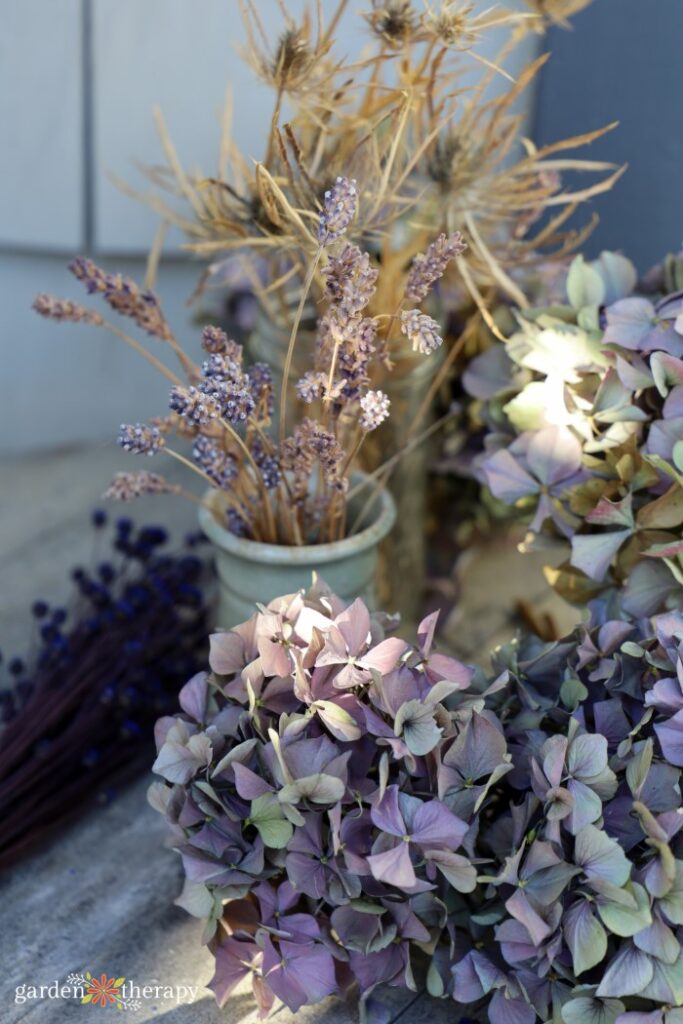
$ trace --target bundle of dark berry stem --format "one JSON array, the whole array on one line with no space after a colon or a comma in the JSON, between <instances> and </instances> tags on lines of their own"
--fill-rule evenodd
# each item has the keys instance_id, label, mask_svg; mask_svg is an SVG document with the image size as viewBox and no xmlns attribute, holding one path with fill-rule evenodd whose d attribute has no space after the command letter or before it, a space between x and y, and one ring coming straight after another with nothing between
<instances>
[{"instance_id":1,"label":"bundle of dark berry stem","mask_svg":"<svg viewBox=\"0 0 683 1024\"><path fill-rule=\"evenodd\" d=\"M363 489L369 489L370 501L402 454L397 454L356 486L349 488L355 461L368 435L390 415L390 399L374 383L378 370L391 371L399 348L408 344L419 359L430 356L442 345L441 326L420 308L453 260L462 260L467 246L459 231L439 235L411 263L400 300L393 309L369 317L366 309L377 288L379 274L368 254L344 237L363 203L356 180L339 177L310 214L317 221L316 243L292 325L276 417L271 370L264 362L245 366L242 348L216 327L205 327L201 338L206 357L200 367L187 355L170 328L156 296L120 275L105 273L88 259L76 259L70 269L86 288L149 335L164 343L179 361L184 381L139 341L107 321L95 310L47 295L39 295L33 307L41 314L60 322L87 322L107 329L131 345L171 381L170 414L143 423L122 425L118 443L127 451L142 456L166 451L217 492L208 499L169 482L157 473L117 473L106 496L123 501L142 494L172 492L209 505L233 533L258 541L288 545L315 544L337 540L363 525L364 514L348 517L349 501ZM311 368L296 382L298 400L293 403L289 382L303 314L316 272L324 278L324 309L320 316ZM171 433L192 441L191 459L167 443ZM417 422L407 436L403 453L422 441L434 428L419 435ZM300 401L310 408L310 415L300 415Z\"/></svg>"},{"instance_id":2,"label":"bundle of dark berry stem","mask_svg":"<svg viewBox=\"0 0 683 1024\"><path fill-rule=\"evenodd\" d=\"M10 684L0 689L0 869L9 865L55 828L93 804L111 800L118 787L146 768L151 758L153 721L175 708L179 689L205 660L208 612L201 586L203 563L190 549L173 555L165 553L166 532L158 527L135 528L129 519L120 519L116 527L111 558L91 571L76 569L73 573L78 595L69 612L37 600L32 608L41 640L26 663L15 657L7 665ZM97 526L104 527L105 518L100 512L95 517Z\"/></svg>"}]
</instances>

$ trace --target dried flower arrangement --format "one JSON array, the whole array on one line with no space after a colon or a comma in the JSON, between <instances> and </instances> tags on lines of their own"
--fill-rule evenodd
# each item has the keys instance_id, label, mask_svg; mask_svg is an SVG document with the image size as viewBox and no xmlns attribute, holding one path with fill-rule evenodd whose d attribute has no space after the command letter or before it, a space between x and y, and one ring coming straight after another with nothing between
<instances>
[{"instance_id":1,"label":"dried flower arrangement","mask_svg":"<svg viewBox=\"0 0 683 1024\"><path fill-rule=\"evenodd\" d=\"M310 3L299 20L280 2L283 26L278 37L262 23L254 0L240 0L247 36L246 60L274 92L274 111L265 132L265 158L256 164L241 153L231 136L231 110L226 108L216 177L207 177L184 170L158 111L156 117L167 165L147 170L155 189L149 196L120 185L186 234L188 250L211 261L201 283L222 286L238 277L256 295L268 321L289 327L318 243L311 207L339 176L355 177L367 214L351 231L350 240L369 252L370 266L383 268L381 280L368 312L394 310L403 298L410 261L441 231L450 237L460 227L467 231L470 249L467 264L456 256L457 286L489 321L488 294L500 290L520 305L527 303L515 275L538 262L541 251L563 255L577 248L590 230L564 230L579 203L610 188L624 169L602 162L565 157L563 152L589 143L604 133L599 131L538 148L522 138L523 115L515 112L515 102L534 80L546 57L533 61L514 82L503 66L508 55L529 34L586 6L587 0L534 0L527 13L494 7L478 14L471 3L441 2L418 11L410 0L374 0L363 16L373 41L369 51L342 59L334 55L335 37L348 0L329 5L326 23L321 2ZM503 29L509 33L493 62L480 55L478 46L487 33ZM563 187L560 175L566 171L605 175L593 184L575 190ZM491 84L501 75L510 80L510 88L500 96L492 95ZM317 273L311 282L314 302L325 290L324 275ZM400 354L412 365L410 347Z\"/></svg>"},{"instance_id":2,"label":"dried flower arrangement","mask_svg":"<svg viewBox=\"0 0 683 1024\"><path fill-rule=\"evenodd\" d=\"M147 424L122 425L118 443L133 454L154 455L162 450L187 465L206 483L220 491L226 523L234 534L286 546L336 541L364 524L363 509L351 523L346 520L349 499L374 481L370 476L349 490L350 471L364 439L389 416L389 400L381 390L370 387L372 366L382 360L389 362L397 336L407 339L416 352L428 356L442 344L439 325L415 304L422 302L448 266L466 248L460 234L442 235L412 262L403 299L391 314L368 316L364 312L377 286L378 272L370 266L369 256L343 238L358 209L358 189L355 180L340 177L325 194L317 220L317 246L292 326L283 378L278 433L272 429L273 392L271 372L266 364L243 365L243 349L216 327L205 327L201 341L207 357L200 368L187 356L168 325L156 296L120 275L107 274L86 258L78 258L69 267L90 293L100 295L111 308L169 346L179 360L187 380L183 381L139 342L102 318L97 311L41 293L33 304L39 314L60 322L89 322L110 331L129 344L171 380L170 413ZM326 313L320 319L313 367L296 385L305 405L318 408L317 417L303 416L289 435L286 429L288 383L300 322L313 272L320 265L325 284ZM139 495L174 491L202 504L202 499L150 472L117 474L106 496L123 501ZM193 440L192 461L166 443L171 432ZM396 329L379 340L378 329L387 320ZM394 455L374 479L396 462ZM366 505L377 493L376 484Z\"/></svg>"},{"instance_id":3,"label":"dried flower arrangement","mask_svg":"<svg viewBox=\"0 0 683 1024\"><path fill-rule=\"evenodd\" d=\"M212 987L220 1006L243 979L250 978L262 1017L280 1000L294 1010L357 984L368 1020L385 1020L372 995L378 985L418 988L486 1014L490 1024L583 1023L674 1024L683 1004L683 861L680 769L683 765L683 617L671 612L650 621L612 620L607 600L593 602L591 623L552 645L531 637L496 652L492 677L434 651L435 614L421 622L416 645L385 635L386 619L370 615L360 600L345 608L320 582L312 591L278 599L237 628L211 637L210 669L193 677L180 694L181 714L158 721L155 771L164 781L151 785L150 801L169 821L172 844L181 855L187 882L178 904L207 922L204 937L216 958Z\"/></svg>"},{"instance_id":4,"label":"dried flower arrangement","mask_svg":"<svg viewBox=\"0 0 683 1024\"><path fill-rule=\"evenodd\" d=\"M152 525L137 528L129 518L118 519L109 545L106 514L99 509L93 515L101 561L93 569L76 568L72 573L78 596L66 607L50 607L45 600L36 600L32 609L39 637L26 659L10 658L0 694L0 813L3 823L0 844L0 868L12 863L56 827L96 802L112 800L118 786L143 771L148 763L151 727L158 714L174 710L179 689L189 673L198 671L206 659L208 610L203 591L204 562L195 553L196 538L187 538L187 549L170 554L166 530Z\"/></svg>"},{"instance_id":5,"label":"dried flower arrangement","mask_svg":"<svg viewBox=\"0 0 683 1024\"><path fill-rule=\"evenodd\" d=\"M474 471L498 500L531 516L529 544L549 531L572 544L569 560L557 569L547 569L548 579L563 597L582 603L607 589L614 594L614 618L623 612L647 616L668 605L681 603L683 578L683 301L679 292L659 297L633 294L637 276L631 262L616 253L604 253L592 264L577 256L566 278L567 301L550 307L516 311L518 329L504 345L496 343L472 362L464 376L465 387L477 400L471 412L477 424L484 427L484 452L474 459Z\"/></svg>"}]
</instances>

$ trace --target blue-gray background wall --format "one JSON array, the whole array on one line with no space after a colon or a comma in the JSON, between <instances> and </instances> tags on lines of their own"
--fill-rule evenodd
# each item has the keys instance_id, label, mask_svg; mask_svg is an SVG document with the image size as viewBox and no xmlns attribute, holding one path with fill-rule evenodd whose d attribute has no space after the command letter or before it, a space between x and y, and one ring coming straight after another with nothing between
<instances>
[{"instance_id":1,"label":"blue-gray background wall","mask_svg":"<svg viewBox=\"0 0 683 1024\"><path fill-rule=\"evenodd\" d=\"M600 215L600 222L586 248L592 256L605 248L621 249L635 261L642 272L666 254L683 246L683 0L597 0L574 18L572 31L551 30L546 45L553 55L543 71L537 98L534 133L536 142L546 143L570 134L579 134L617 120L620 126L585 150L585 156L629 164L629 169L611 192L593 201L591 205Z\"/></svg>"}]
</instances>

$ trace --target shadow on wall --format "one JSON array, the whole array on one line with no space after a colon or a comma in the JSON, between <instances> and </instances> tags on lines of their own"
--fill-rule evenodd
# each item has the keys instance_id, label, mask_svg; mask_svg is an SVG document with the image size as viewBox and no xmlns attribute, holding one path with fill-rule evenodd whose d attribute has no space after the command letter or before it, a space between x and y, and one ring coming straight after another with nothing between
<instances>
[{"instance_id":1,"label":"shadow on wall","mask_svg":"<svg viewBox=\"0 0 683 1024\"><path fill-rule=\"evenodd\" d=\"M603 249L621 249L643 271L683 244L683 190L680 185L683 156L683 124L680 109L682 78L679 46L683 35L683 6L679 0L659 0L655 3L638 0L594 0L593 4L573 19L573 30L552 29L547 42L553 57L543 70L538 97L534 137L539 144L592 130L614 121L621 122L615 130L592 145L586 157L630 164L626 173L611 192L590 204L600 214L600 223L585 247L591 257Z\"/></svg>"}]
</instances>

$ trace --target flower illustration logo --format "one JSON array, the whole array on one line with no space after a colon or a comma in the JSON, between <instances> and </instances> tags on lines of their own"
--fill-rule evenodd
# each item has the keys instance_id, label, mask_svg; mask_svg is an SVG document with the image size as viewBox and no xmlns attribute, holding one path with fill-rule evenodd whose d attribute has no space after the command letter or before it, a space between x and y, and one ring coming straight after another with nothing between
<instances>
[{"instance_id":1,"label":"flower illustration logo","mask_svg":"<svg viewBox=\"0 0 683 1024\"><path fill-rule=\"evenodd\" d=\"M127 996L123 989L126 977L109 977L104 973L98 978L93 976L89 970L83 974L72 974L66 979L69 983L80 986L84 993L80 1000L80 1004L104 1007L113 1005L120 1010L135 1010L140 1008L140 1002Z\"/></svg>"},{"instance_id":2,"label":"flower illustration logo","mask_svg":"<svg viewBox=\"0 0 683 1024\"><path fill-rule=\"evenodd\" d=\"M86 972L86 978L90 981L85 995L81 1001L83 1004L90 1003L104 1007L109 1004L116 1004L121 1002L121 987L125 981L124 977L116 978L109 978L103 973L99 979L91 977L90 972Z\"/></svg>"}]
</instances>

